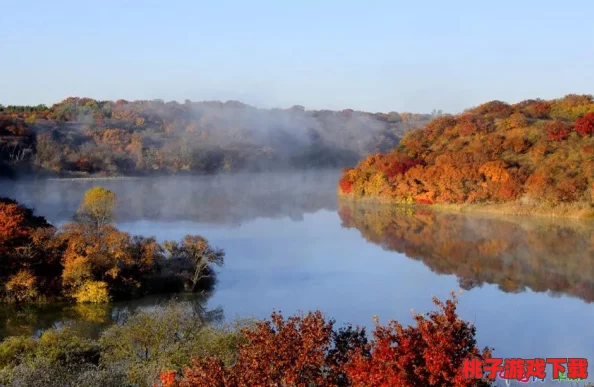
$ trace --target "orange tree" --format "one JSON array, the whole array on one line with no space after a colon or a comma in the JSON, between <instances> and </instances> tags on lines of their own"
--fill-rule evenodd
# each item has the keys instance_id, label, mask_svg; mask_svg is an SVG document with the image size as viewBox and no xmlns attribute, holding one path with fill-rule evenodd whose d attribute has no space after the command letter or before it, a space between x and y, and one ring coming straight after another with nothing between
<instances>
[{"instance_id":1,"label":"orange tree","mask_svg":"<svg viewBox=\"0 0 594 387\"><path fill-rule=\"evenodd\" d=\"M50 295L59 290L59 283L57 279L61 270L59 254L58 250L51 244L55 230L43 217L35 216L30 208L20 205L16 201L6 198L0 198L0 294L5 301L33 301L38 295L40 288Z\"/></svg>"}]
</instances>

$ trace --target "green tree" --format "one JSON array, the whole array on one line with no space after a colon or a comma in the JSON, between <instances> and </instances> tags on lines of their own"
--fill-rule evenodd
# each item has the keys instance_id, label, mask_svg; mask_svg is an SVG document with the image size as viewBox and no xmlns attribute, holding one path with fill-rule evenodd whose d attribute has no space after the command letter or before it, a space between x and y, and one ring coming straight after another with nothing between
<instances>
[{"instance_id":1,"label":"green tree","mask_svg":"<svg viewBox=\"0 0 594 387\"><path fill-rule=\"evenodd\" d=\"M165 249L169 254L169 262L179 265L180 269L186 272L190 290L193 292L197 289L198 285L201 281L210 279L214 277L214 272L211 265L222 266L224 263L224 256L225 254L223 250L211 247L206 239L200 236L187 235L180 243L176 241L165 241L163 245Z\"/></svg>"},{"instance_id":2,"label":"green tree","mask_svg":"<svg viewBox=\"0 0 594 387\"><path fill-rule=\"evenodd\" d=\"M105 330L100 339L102 347L101 365L108 368L123 364L130 382L136 385L151 386L160 372L166 369L181 369L188 365L193 357L217 356L231 364L235 360L237 346L245 340L240 328L250 326L250 320L238 321L237 326L226 326L215 324L222 321L222 309L205 310L202 305L203 300L196 300L192 302L177 302L173 300L164 305L138 311L133 314L120 325L114 325Z\"/></svg>"}]
</instances>

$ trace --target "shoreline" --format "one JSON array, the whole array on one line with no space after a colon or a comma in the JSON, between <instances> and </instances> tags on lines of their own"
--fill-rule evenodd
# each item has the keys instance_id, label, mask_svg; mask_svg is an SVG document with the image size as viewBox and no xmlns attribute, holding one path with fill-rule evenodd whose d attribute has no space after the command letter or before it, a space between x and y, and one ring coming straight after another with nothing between
<instances>
[{"instance_id":1,"label":"shoreline","mask_svg":"<svg viewBox=\"0 0 594 387\"><path fill-rule=\"evenodd\" d=\"M41 179L41 180L54 181L85 181L106 180L133 180L142 179L142 177L130 176L107 176L105 177L57 177Z\"/></svg>"},{"instance_id":2,"label":"shoreline","mask_svg":"<svg viewBox=\"0 0 594 387\"><path fill-rule=\"evenodd\" d=\"M451 212L465 214L480 214L501 215L526 218L524 217L530 217L571 219L585 221L589 221L594 220L594 205L585 202L563 203L559 205L539 204L527 204L516 201L505 203L457 204L449 203L431 204L403 203L390 199L374 197L364 197L358 198L348 194L343 194L338 192L338 200L355 203L366 203L399 207L403 208L433 210L443 212Z\"/></svg>"},{"instance_id":3,"label":"shoreline","mask_svg":"<svg viewBox=\"0 0 594 387\"><path fill-rule=\"evenodd\" d=\"M128 175L124 174L118 175L82 174L63 175L61 176L53 174L34 174L24 175L17 177L10 177L4 176L0 177L0 181L4 180L14 182L39 181L77 181L122 180L139 180L157 178L207 178L241 176L264 175L274 175L324 173L332 173L337 175L337 180L340 173L340 168L329 168L295 169L261 170L263 171L253 170L221 171L214 173L206 173L202 172L190 173L164 173L144 174Z\"/></svg>"}]
</instances>

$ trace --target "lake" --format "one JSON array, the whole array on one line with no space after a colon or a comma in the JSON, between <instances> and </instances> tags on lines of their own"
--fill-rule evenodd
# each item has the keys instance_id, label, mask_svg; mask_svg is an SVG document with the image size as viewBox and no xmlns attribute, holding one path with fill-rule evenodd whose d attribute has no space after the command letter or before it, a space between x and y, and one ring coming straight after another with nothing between
<instances>
[{"instance_id":1,"label":"lake","mask_svg":"<svg viewBox=\"0 0 594 387\"><path fill-rule=\"evenodd\" d=\"M594 334L590 327L594 318L594 228L589 222L444 213L338 201L336 196L337 170L304 173L91 181L30 181L15 183L1 182L0 195L13 197L57 225L69 222L85 190L94 185L101 185L114 191L119 198L118 227L130 233L155 236L160 240L181 238L187 234L199 234L227 252L225 266L219 269L217 288L204 302L209 309L221 308L226 319L251 316L266 318L275 309L287 314L319 308L339 324L350 323L372 327L374 314L384 323L393 318L404 324L412 323L411 311L426 312L433 310L432 295L444 299L453 291L459 294L459 316L476 324L479 345L495 347L495 357L584 357L594 362ZM7 307L1 309L3 335L34 331L67 319L78 319L105 324L123 309L152 304L165 297L153 297L107 308L64 306L34 308L17 312Z\"/></svg>"}]
</instances>

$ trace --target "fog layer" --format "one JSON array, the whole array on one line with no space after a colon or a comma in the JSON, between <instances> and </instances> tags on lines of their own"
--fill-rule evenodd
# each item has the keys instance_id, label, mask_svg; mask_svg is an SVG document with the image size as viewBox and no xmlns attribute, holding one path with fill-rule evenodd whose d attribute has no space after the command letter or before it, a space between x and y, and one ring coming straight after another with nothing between
<instances>
[{"instance_id":1,"label":"fog layer","mask_svg":"<svg viewBox=\"0 0 594 387\"><path fill-rule=\"evenodd\" d=\"M118 196L117 221L148 220L180 221L187 220L223 224L235 224L260 217L276 218L285 217L300 221L305 213L312 213L321 209L336 210L336 186L339 174L338 170L321 170L317 171L282 173L241 173L229 175L141 178L105 179L94 180L86 179L39 179L16 182L7 180L0 180L0 196L10 197L35 209L36 213L46 217L52 224L70 221L86 190L97 185L110 189Z\"/></svg>"},{"instance_id":2,"label":"fog layer","mask_svg":"<svg viewBox=\"0 0 594 387\"><path fill-rule=\"evenodd\" d=\"M410 129L423 126L437 114L383 113L358 112L348 109L340 111L309 111L301 106L284 109L259 109L236 101L220 102L164 102L159 100L147 101L98 101L87 98L69 98L51 107L0 106L0 174L17 175L34 173L57 174L89 174L134 175L186 173L191 174L230 171L270 171L353 166L359 160L370 153L387 151L398 144L399 139Z\"/></svg>"}]
</instances>

